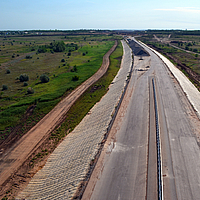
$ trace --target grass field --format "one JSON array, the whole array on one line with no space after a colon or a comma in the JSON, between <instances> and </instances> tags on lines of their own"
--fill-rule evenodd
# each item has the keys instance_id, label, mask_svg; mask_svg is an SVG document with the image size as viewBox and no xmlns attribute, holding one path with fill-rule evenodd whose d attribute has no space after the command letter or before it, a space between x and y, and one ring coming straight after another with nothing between
<instances>
[{"instance_id":1,"label":"grass field","mask_svg":"<svg viewBox=\"0 0 200 200\"><path fill-rule=\"evenodd\" d=\"M110 59L110 65L106 74L88 89L75 103L70 109L67 114L65 121L61 124L61 126L55 129L51 134L47 142L48 143L43 144L43 147L40 149L38 149L37 154L32 156L29 163L30 167L32 167L43 159L56 148L57 144L69 133L75 128L89 111L102 97L104 95L105 95L108 90L109 85L110 85L117 73L120 67L122 55L123 55L123 49L121 43L119 42L118 46L115 51L111 54ZM45 149L46 151L43 150Z\"/></svg>"},{"instance_id":2,"label":"grass field","mask_svg":"<svg viewBox=\"0 0 200 200\"><path fill-rule=\"evenodd\" d=\"M2 142L17 126L16 134L22 135L26 132L46 114L65 96L72 90L96 72L101 65L103 56L114 44L114 36L96 35L86 35L84 36L51 36L29 37L24 37L0 38L0 58L1 62L0 71L0 85L6 85L8 89L0 92L0 135ZM37 49L43 45L47 45L55 41L63 41L66 45L75 44L78 46L77 50L68 48L63 52L53 52L47 48L47 52L38 54ZM24 86L24 84L18 80L19 76L25 73L29 76L28 86ZM47 83L41 83L40 78L41 74L46 74L51 80ZM27 94L28 87L33 88L35 94ZM73 81L73 77L78 77L78 80ZM29 111L34 107L34 111L30 113ZM6 73L8 69L11 73ZM27 55L31 57L33 58L27 58ZM111 61L116 63L116 60Z\"/></svg>"},{"instance_id":3,"label":"grass field","mask_svg":"<svg viewBox=\"0 0 200 200\"><path fill-rule=\"evenodd\" d=\"M123 55L123 51L121 43L119 43L118 46L115 51L110 57L110 62L111 62L108 70L106 74L98 81L85 92L72 107L67 114L66 120L65 121L59 128L52 133L51 138L52 139L53 139L57 142L68 133L72 131L80 122L83 118L89 111L94 105L96 103L100 100L102 96L106 94L107 91L109 86L116 75L120 67L122 55Z\"/></svg>"}]
</instances>

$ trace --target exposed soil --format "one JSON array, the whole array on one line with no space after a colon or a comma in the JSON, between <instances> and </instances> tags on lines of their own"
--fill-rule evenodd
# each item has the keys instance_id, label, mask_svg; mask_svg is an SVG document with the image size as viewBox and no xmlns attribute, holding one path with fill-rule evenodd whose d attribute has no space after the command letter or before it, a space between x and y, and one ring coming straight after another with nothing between
<instances>
[{"instance_id":1,"label":"exposed soil","mask_svg":"<svg viewBox=\"0 0 200 200\"><path fill-rule=\"evenodd\" d=\"M64 120L67 112L76 100L92 85L105 74L110 64L109 57L114 50L116 49L117 45L117 40L114 45L104 56L102 65L98 71L91 77L78 87L65 98L48 114L35 126L22 137L17 141L17 138L13 137L9 139L13 142L7 143L7 150L2 152L0 159L0 198L6 197L9 199L14 199L20 191L22 191L26 186L35 173L41 169L45 164L47 159L51 153L55 149L58 144L53 139L49 141L49 137L52 131L61 124ZM28 117L32 112L34 110L34 106L31 106L27 111L26 116ZM99 89L94 87L93 90Z\"/></svg>"}]
</instances>

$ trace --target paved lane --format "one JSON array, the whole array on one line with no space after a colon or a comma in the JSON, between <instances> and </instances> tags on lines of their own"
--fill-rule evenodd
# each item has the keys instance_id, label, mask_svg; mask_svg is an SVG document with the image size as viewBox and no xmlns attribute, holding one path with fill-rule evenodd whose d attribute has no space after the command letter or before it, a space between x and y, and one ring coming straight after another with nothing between
<instances>
[{"instance_id":1,"label":"paved lane","mask_svg":"<svg viewBox=\"0 0 200 200\"><path fill-rule=\"evenodd\" d=\"M183 99L186 101L185 97L179 95L184 94L176 91L181 91L180 86L176 84L167 68L159 58L153 53L147 49L151 57L144 57L144 60L135 59L135 68L125 97L107 142L100 158L100 164L97 163L97 168L102 170L100 172L94 171L93 175L91 178L93 185L93 193L88 194L87 188L91 188L90 181L82 199L107 199L111 200L122 199L134 199L138 200L143 199L150 199L156 194L147 192L147 186L152 182L147 183L147 178L152 168L148 169L149 147L149 123L149 116L152 117L149 113L150 98L149 91L149 77L155 77L158 100L159 119L161 139L162 163L163 187L164 199L177 199L181 200L186 199L200 199L200 161L199 157L200 153L191 122L183 103ZM154 180L151 187L156 188L156 183Z\"/></svg>"}]
</instances>

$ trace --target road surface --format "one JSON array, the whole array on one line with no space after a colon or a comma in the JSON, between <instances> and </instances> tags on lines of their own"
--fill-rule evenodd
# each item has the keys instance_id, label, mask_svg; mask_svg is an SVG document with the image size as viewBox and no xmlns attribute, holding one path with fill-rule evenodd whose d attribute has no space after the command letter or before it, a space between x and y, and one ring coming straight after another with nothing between
<instances>
[{"instance_id":1,"label":"road surface","mask_svg":"<svg viewBox=\"0 0 200 200\"><path fill-rule=\"evenodd\" d=\"M155 115L154 110L151 79L153 77L155 81L159 120L161 143L162 169L163 193L164 199L183 200L195 200L200 199L200 150L195 136L200 133L198 132L199 121L192 108L180 87L160 58L144 46L151 56L143 57L143 61L135 56L134 70L125 96L104 148L91 177L82 199L102 200L157 199L157 185L156 146L154 131L155 133Z\"/></svg>"}]
</instances>

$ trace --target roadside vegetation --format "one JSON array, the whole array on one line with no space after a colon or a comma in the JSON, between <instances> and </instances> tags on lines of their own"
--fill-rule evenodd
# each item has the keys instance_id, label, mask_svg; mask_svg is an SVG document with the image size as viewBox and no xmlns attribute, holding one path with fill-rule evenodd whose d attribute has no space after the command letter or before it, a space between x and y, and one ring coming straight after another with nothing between
<instances>
[{"instance_id":1,"label":"roadside vegetation","mask_svg":"<svg viewBox=\"0 0 200 200\"><path fill-rule=\"evenodd\" d=\"M1 131L1 136L5 137L2 141L11 137L15 142L15 138L19 139L24 134L47 113L62 99L69 94L72 90L97 71L101 65L103 56L114 44L114 39L120 39L122 37L98 36L87 36L83 38L82 36L76 36L80 41L78 41L78 49L70 52L71 56L63 56L63 51L59 57L59 55L53 54L57 60L56 68L57 72L48 70L48 74L45 70L51 69L51 67L45 68L45 63L39 65L43 68L40 72L40 67L34 73L37 78L32 80L32 75L31 71L18 72L19 76L13 83L13 85L18 84L18 88L23 89L18 93L18 89L16 89L16 95L21 99L17 101L11 100L5 100L5 92L0 100L1 103L7 103L3 110L2 105L0 114L4 111L11 114L3 114L2 117L11 117L14 115L20 119L16 124ZM118 40L118 45L116 49L110 57L110 65L105 75L88 89L77 101L68 112L65 121L50 134L46 141L35 151L18 171L16 176L12 180L11 179L6 187L6 192L3 198L14 199L20 188L18 185L26 185L30 179L44 164L47 158L67 134L71 132L80 122L89 111L101 98L108 90L109 86L116 75L120 67L123 51L121 42ZM42 54L46 54L46 56L52 55L52 52L46 53L51 50L47 48L47 52L34 55L32 55L33 59L42 60ZM26 77L26 74L29 78L23 82L20 82L19 78L20 74ZM14 68L10 68L12 72L8 75L11 75ZM28 90L33 91L34 92L29 94ZM70 43L74 42L74 36ZM66 54L70 53L66 50L65 50ZM9 74L4 73L4 77ZM22 110L21 114L16 115ZM37 54L37 48L34 53ZM48 59L46 60L50 66Z\"/></svg>"},{"instance_id":2,"label":"roadside vegetation","mask_svg":"<svg viewBox=\"0 0 200 200\"><path fill-rule=\"evenodd\" d=\"M61 140L75 128L89 111L102 97L104 95L105 95L108 90L108 88L112 81L116 75L120 67L122 55L123 55L123 50L121 42L119 42L117 47L115 51L111 54L110 59L110 65L107 72L106 73L101 79L94 84L80 97L70 109L67 114L65 121L58 127L52 132L45 144L43 144L43 148L38 150L36 155L33 155L30 160L29 164L32 168L35 164L35 163L40 162L45 156L43 150L45 147L47 155L52 152L57 145ZM37 156L40 155L42 156Z\"/></svg>"},{"instance_id":3,"label":"roadside vegetation","mask_svg":"<svg viewBox=\"0 0 200 200\"><path fill-rule=\"evenodd\" d=\"M103 56L114 44L114 40L119 38L118 36L98 35L79 35L75 36L49 36L27 37L0 37L0 83L2 88L0 92L0 144L9 137L15 138L17 140L39 121L44 116L63 98L68 95L71 91L91 76L98 70L101 65Z\"/></svg>"}]
</instances>

